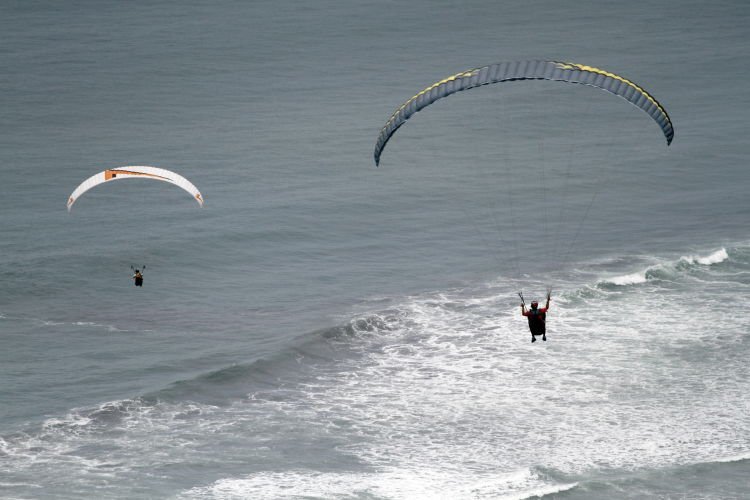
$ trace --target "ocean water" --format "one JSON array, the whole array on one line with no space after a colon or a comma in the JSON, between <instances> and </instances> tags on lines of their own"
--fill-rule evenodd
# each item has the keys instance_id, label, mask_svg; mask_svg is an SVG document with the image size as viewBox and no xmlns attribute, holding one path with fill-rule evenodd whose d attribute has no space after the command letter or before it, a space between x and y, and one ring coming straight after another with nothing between
<instances>
[{"instance_id":1,"label":"ocean water","mask_svg":"<svg viewBox=\"0 0 750 500\"><path fill-rule=\"evenodd\" d=\"M0 498L436 499L623 498L737 499L750 497L750 379L748 369L750 258L747 153L749 6L743 2L417 2L7 2L0 4L0 256ZM445 99L416 115L393 136L377 169L371 157L378 131L398 105L431 83L463 69L519 58L569 60L614 71L642 85L664 105L675 124L675 142L668 148L656 125L638 109L597 89L552 81L491 85ZM175 170L196 184L207 201L203 209L173 185L137 181L107 184L85 194L68 214L64 202L78 183L100 170L123 165L150 165ZM531 343L516 293L538 299L552 288L548 342ZM145 286L132 287L130 266L145 265Z\"/></svg>"}]
</instances>

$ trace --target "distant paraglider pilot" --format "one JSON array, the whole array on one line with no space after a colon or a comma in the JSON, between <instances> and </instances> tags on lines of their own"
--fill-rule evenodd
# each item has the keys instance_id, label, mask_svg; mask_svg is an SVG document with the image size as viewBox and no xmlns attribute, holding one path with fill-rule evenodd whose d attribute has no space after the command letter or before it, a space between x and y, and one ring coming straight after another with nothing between
<instances>
[{"instance_id":1,"label":"distant paraglider pilot","mask_svg":"<svg viewBox=\"0 0 750 500\"><path fill-rule=\"evenodd\" d=\"M134 281L135 286L142 287L143 285L143 275L140 271L139 269L135 269L135 274L131 277L135 280Z\"/></svg>"},{"instance_id":2,"label":"distant paraglider pilot","mask_svg":"<svg viewBox=\"0 0 750 500\"><path fill-rule=\"evenodd\" d=\"M529 311L527 310L522 296L521 295L522 302L521 307L522 315L527 317L530 330L532 337L530 342L536 342L536 335L542 335L542 340L546 342L546 312L548 311L551 297L551 292L548 292L545 307L541 308L538 307L538 302L535 300L531 302Z\"/></svg>"}]
</instances>

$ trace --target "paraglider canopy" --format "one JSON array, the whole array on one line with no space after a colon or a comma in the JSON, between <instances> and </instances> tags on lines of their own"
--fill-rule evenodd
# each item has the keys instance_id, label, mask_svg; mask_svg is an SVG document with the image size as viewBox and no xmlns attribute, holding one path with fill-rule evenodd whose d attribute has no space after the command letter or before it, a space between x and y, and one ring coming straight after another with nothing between
<instances>
[{"instance_id":1,"label":"paraglider canopy","mask_svg":"<svg viewBox=\"0 0 750 500\"><path fill-rule=\"evenodd\" d=\"M673 125L667 113L660 103L641 87L619 75L597 68L580 64L551 61L517 61L498 63L458 73L436 82L415 95L400 106L392 115L383 127L378 137L374 153L375 164L379 165L381 154L391 137L412 115L436 101L457 92L495 83L524 80L550 80L581 84L599 88L623 98L644 111L660 126L668 145L672 142L674 135Z\"/></svg>"},{"instance_id":2,"label":"paraglider canopy","mask_svg":"<svg viewBox=\"0 0 750 500\"><path fill-rule=\"evenodd\" d=\"M204 201L202 195L192 183L180 175L168 170L149 166L125 166L111 169L100 172L88 178L79 185L68 198L67 207L69 212L73 205L81 195L94 187L107 182L126 179L145 179L156 180L170 183L178 186L189 193L199 204L202 208Z\"/></svg>"}]
</instances>

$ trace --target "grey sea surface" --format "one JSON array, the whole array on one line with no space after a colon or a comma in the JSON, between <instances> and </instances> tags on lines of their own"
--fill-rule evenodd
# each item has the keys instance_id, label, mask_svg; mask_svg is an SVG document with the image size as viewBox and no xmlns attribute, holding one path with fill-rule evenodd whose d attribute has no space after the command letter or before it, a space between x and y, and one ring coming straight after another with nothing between
<instances>
[{"instance_id":1,"label":"grey sea surface","mask_svg":"<svg viewBox=\"0 0 750 500\"><path fill-rule=\"evenodd\" d=\"M742 1L333 2L335 1L0 2L0 497L17 499L76 498L432 499L613 498L747 498L750 457L749 297L750 281L747 55L750 50L750 5ZM677 133L669 148L656 124L638 108L597 88L543 81L503 83L456 94L416 114L391 138L377 169L371 155L380 129L400 104L430 84L457 72L495 62L525 59L572 61L616 72L648 90L669 112ZM88 191L68 214L64 203L77 184L99 171L129 164L172 169L197 185L206 200L203 210L182 190L162 182L112 182ZM531 343L516 293L541 300L548 287L554 290L546 342ZM133 287L130 268L145 266L145 285Z\"/></svg>"}]
</instances>

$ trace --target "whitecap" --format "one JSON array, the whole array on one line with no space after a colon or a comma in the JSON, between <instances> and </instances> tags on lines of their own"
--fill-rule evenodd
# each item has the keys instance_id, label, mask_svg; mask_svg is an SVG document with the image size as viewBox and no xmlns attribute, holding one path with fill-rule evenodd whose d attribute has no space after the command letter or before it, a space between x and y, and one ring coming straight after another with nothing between
<instances>
[{"instance_id":1,"label":"whitecap","mask_svg":"<svg viewBox=\"0 0 750 500\"><path fill-rule=\"evenodd\" d=\"M282 472L263 472L240 478L222 478L207 486L195 487L182 493L181 498L211 498L232 499L249 498L264 499L308 497L319 498L358 497L372 495L385 498L419 500L490 499L520 500L537 496L553 494L569 490L575 487L578 483L558 484L549 484L536 473L529 469L500 473L473 473L465 471L450 473L444 470L421 468L417 470L394 468L387 468L374 472L321 472L306 470Z\"/></svg>"},{"instance_id":2,"label":"whitecap","mask_svg":"<svg viewBox=\"0 0 750 500\"><path fill-rule=\"evenodd\" d=\"M750 460L750 452L745 453L732 456L728 456L716 459L712 462L719 463L730 463L743 461Z\"/></svg>"},{"instance_id":3,"label":"whitecap","mask_svg":"<svg viewBox=\"0 0 750 500\"><path fill-rule=\"evenodd\" d=\"M503 500L524 500L534 498L540 498L549 495L553 495L567 491L577 487L579 483L578 482L564 484L544 486L516 494L508 495L500 497Z\"/></svg>"},{"instance_id":4,"label":"whitecap","mask_svg":"<svg viewBox=\"0 0 750 500\"><path fill-rule=\"evenodd\" d=\"M613 277L608 279L604 280L604 282L609 283L620 286L624 286L643 283L647 282L647 271L643 270L625 275Z\"/></svg>"},{"instance_id":5,"label":"whitecap","mask_svg":"<svg viewBox=\"0 0 750 500\"><path fill-rule=\"evenodd\" d=\"M685 262L689 264L698 264L707 266L723 262L729 258L728 253L725 248L721 248L721 249L714 252L707 256L703 257L694 255L684 256L680 257L680 261Z\"/></svg>"}]
</instances>

